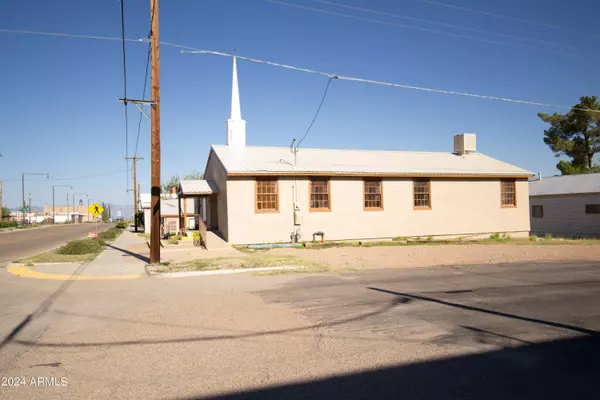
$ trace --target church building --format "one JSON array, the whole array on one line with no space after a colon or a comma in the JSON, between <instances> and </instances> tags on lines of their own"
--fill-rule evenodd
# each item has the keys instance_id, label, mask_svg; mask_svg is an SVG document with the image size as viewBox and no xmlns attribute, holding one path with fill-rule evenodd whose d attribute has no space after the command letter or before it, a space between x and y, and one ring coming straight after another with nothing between
<instances>
[{"instance_id":1,"label":"church building","mask_svg":"<svg viewBox=\"0 0 600 400\"><path fill-rule=\"evenodd\" d=\"M310 241L323 235L326 240L360 240L411 237L484 238L493 233L505 233L513 237L527 237L530 231L528 179L533 173L477 152L475 134L460 134L448 139L449 152L386 151L303 148L295 150L288 147L259 147L246 145L246 124L241 115L236 59L233 59L231 114L226 123L227 145L213 145L209 154L203 181L181 181L178 192L181 198L196 197L199 215L208 230L213 231L230 244L247 244L300 241Z\"/></svg>"}]
</instances>

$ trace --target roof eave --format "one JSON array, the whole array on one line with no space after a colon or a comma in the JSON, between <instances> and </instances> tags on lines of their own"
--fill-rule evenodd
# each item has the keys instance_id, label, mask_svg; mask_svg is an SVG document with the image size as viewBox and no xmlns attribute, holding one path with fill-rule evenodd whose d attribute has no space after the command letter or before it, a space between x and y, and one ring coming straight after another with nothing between
<instances>
[{"instance_id":1,"label":"roof eave","mask_svg":"<svg viewBox=\"0 0 600 400\"><path fill-rule=\"evenodd\" d=\"M230 171L226 175L230 177L243 176L247 177L258 176L325 176L348 177L390 177L413 178L417 177L424 178L432 177L441 178L483 178L526 179L536 175L532 173L523 173L519 174L511 173L378 173L328 172L300 171Z\"/></svg>"}]
</instances>

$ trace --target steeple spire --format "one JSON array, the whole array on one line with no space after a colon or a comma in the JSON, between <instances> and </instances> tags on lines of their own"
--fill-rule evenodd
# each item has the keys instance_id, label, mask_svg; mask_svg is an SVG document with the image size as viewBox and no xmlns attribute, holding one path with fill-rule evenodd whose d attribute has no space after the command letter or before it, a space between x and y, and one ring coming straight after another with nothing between
<instances>
[{"instance_id":1,"label":"steeple spire","mask_svg":"<svg viewBox=\"0 0 600 400\"><path fill-rule=\"evenodd\" d=\"M241 111L239 93L238 77L237 74L236 57L233 57L232 91L231 106L230 118L227 122L227 142L228 146L236 146L244 147L246 144L246 137L245 126L246 122L241 117Z\"/></svg>"}]
</instances>

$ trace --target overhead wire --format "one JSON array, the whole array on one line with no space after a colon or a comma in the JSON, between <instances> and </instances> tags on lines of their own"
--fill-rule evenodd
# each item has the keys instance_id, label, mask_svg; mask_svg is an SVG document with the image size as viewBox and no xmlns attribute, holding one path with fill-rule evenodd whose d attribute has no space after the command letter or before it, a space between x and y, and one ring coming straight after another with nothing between
<instances>
[{"instance_id":1,"label":"overhead wire","mask_svg":"<svg viewBox=\"0 0 600 400\"><path fill-rule=\"evenodd\" d=\"M128 112L127 89L127 75L125 35L124 0L120 0L121 28L122 55L123 63L124 104L125 130L125 160L127 173L126 182L126 190L130 189L129 188L129 167L128 169L129 162L128 158L129 154L128 149Z\"/></svg>"},{"instance_id":2,"label":"overhead wire","mask_svg":"<svg viewBox=\"0 0 600 400\"><path fill-rule=\"evenodd\" d=\"M142 100L146 100L146 92L148 80L148 75L150 63L151 55L151 44L150 40L152 36L152 26L155 13L151 13L150 28L147 36L148 44L147 56L145 70L145 75L143 88L142 95ZM138 149L139 141L141 130L141 125L144 114L143 109L143 103L140 107L140 111L136 138L136 142L134 154L134 158L136 158ZM133 164L131 169L133 170Z\"/></svg>"},{"instance_id":3,"label":"overhead wire","mask_svg":"<svg viewBox=\"0 0 600 400\"><path fill-rule=\"evenodd\" d=\"M295 146L296 151L307 136L315 122L320 112L325 100L328 93L328 90L331 83L333 79L336 79L336 77L330 77L327 82L325 89L318 107L314 116L311 122L303 136L297 143Z\"/></svg>"},{"instance_id":4,"label":"overhead wire","mask_svg":"<svg viewBox=\"0 0 600 400\"><path fill-rule=\"evenodd\" d=\"M148 74L150 62L151 52L151 47L149 44L148 48L147 61L145 69L145 74L143 90L142 100L146 100L146 94L148 79ZM134 154L134 158L137 157L137 154L141 129L141 125L144 114L140 109L140 114L139 116L137 132L135 148Z\"/></svg>"},{"instance_id":5,"label":"overhead wire","mask_svg":"<svg viewBox=\"0 0 600 400\"><path fill-rule=\"evenodd\" d=\"M182 49L182 53L190 53L209 54L226 57L236 57L239 59L262 64L329 77L335 77L340 80L361 82L421 91L483 99L500 101L537 106L563 109L587 111L587 112L600 113L600 110L593 110L563 105L522 100L503 97L477 94L408 85L340 75L283 64L265 60L247 57L209 50L197 48L190 46L160 41L161 45ZM53 36L81 38L104 40L121 40L120 38L72 34L20 30L6 29L0 29L1 32ZM148 39L126 39L126 41L133 42L148 42Z\"/></svg>"},{"instance_id":6,"label":"overhead wire","mask_svg":"<svg viewBox=\"0 0 600 400\"><path fill-rule=\"evenodd\" d=\"M468 8L454 5L446 3L442 3L434 1L428 0L415 0L420 2L438 6L450 8L494 17L528 24L535 25L548 28L557 29L573 32L574 33L591 34L596 36L600 36L600 34L591 32L587 32L571 28L560 26L539 22L525 19L513 17L495 13Z\"/></svg>"},{"instance_id":7,"label":"overhead wire","mask_svg":"<svg viewBox=\"0 0 600 400\"><path fill-rule=\"evenodd\" d=\"M32 179L28 181L36 181L43 182L50 181L73 180L85 179L109 176L120 174L127 172L127 170L116 171L107 173L88 175L86 176L68 177L49 178L45 179ZM4 182L21 182L21 179L10 179L8 180L4 180Z\"/></svg>"},{"instance_id":8,"label":"overhead wire","mask_svg":"<svg viewBox=\"0 0 600 400\"><path fill-rule=\"evenodd\" d=\"M338 7L350 9L359 11L369 13L397 18L419 22L445 27L470 31L472 32L488 34L513 39L533 42L546 45L557 46L573 49L576 48L570 45L552 42L531 38L508 34L486 30L478 29L457 25L444 23L418 18L370 9L334 2L323 0L309 0L311 1Z\"/></svg>"},{"instance_id":9,"label":"overhead wire","mask_svg":"<svg viewBox=\"0 0 600 400\"><path fill-rule=\"evenodd\" d=\"M442 35L450 36L465 39L506 46L517 47L535 51L567 56L577 56L577 54L560 51L556 51L528 45L501 41L479 37L460 34L413 26L384 21L371 18L363 17L331 11L289 3L277 0L262 0L270 3L311 11L343 17L358 20L390 26Z\"/></svg>"}]
</instances>

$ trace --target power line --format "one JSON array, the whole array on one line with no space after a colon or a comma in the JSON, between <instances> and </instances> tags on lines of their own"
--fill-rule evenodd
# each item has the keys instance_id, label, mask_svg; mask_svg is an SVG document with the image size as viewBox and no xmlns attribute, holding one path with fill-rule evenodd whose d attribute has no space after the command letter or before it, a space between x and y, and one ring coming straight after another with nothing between
<instances>
[{"instance_id":1,"label":"power line","mask_svg":"<svg viewBox=\"0 0 600 400\"><path fill-rule=\"evenodd\" d=\"M145 69L145 75L142 100L146 100L146 93L148 78L148 74L150 61L151 51L151 47L149 44L148 48L147 61ZM141 125L143 116L143 112L141 111L140 111L136 141L134 156L135 157L137 157L137 152L138 148L141 129Z\"/></svg>"},{"instance_id":2,"label":"power line","mask_svg":"<svg viewBox=\"0 0 600 400\"><path fill-rule=\"evenodd\" d=\"M188 51L182 51L182 53L188 53L209 54L228 57L236 57L239 59L278 67L305 72L342 80L368 83L394 87L444 94L469 97L483 99L509 102L513 103L574 110L580 110L592 112L600 112L600 110L596 110L582 109L575 107L545 103L493 96L453 91L408 85L367 79L346 76L302 68L284 64L263 60L225 53L199 49L193 49L188 46L160 42L165 45L188 49Z\"/></svg>"},{"instance_id":3,"label":"power line","mask_svg":"<svg viewBox=\"0 0 600 400\"><path fill-rule=\"evenodd\" d=\"M507 38L528 41L546 45L557 46L573 49L575 48L569 45L551 42L530 38L485 30L476 29L457 25L442 23L429 20L384 12L365 8L357 7L339 3L322 0L310 0L312 1L333 6L356 10L364 12L387 16L435 25L456 29L460 29L480 33L495 35Z\"/></svg>"},{"instance_id":4,"label":"power line","mask_svg":"<svg viewBox=\"0 0 600 400\"><path fill-rule=\"evenodd\" d=\"M118 171L107 173L91 175L74 177L61 177L57 178L39 179L29 180L32 182L37 181L42 182L53 181L70 180L74 180L94 178L100 177L109 176L120 174L127 172L125 169ZM4 180L4 182L21 182L21 179L12 179L10 180Z\"/></svg>"},{"instance_id":5,"label":"power line","mask_svg":"<svg viewBox=\"0 0 600 400\"><path fill-rule=\"evenodd\" d=\"M308 128L303 136L298 142L295 147L297 150L304 139L305 139L311 129L317 118L323 105L328 92L329 87L332 81L336 77L330 77L327 82L322 98L315 114Z\"/></svg>"},{"instance_id":6,"label":"power line","mask_svg":"<svg viewBox=\"0 0 600 400\"><path fill-rule=\"evenodd\" d=\"M126 150L125 158L127 174L126 181L126 187L128 190L129 184L129 175L128 160L127 158L129 154L128 151L128 119L127 86L127 77L126 56L125 33L124 5L124 0L120 0L121 22L121 32L123 67L124 93L124 105L125 127L125 152Z\"/></svg>"},{"instance_id":7,"label":"power line","mask_svg":"<svg viewBox=\"0 0 600 400\"><path fill-rule=\"evenodd\" d=\"M346 14L310 7L274 0L264 0L264 1L289 7L312 11L327 14L339 16L347 18L365 21L390 26L442 35L477 41L500 45L517 47L535 51L556 54L564 56L576 56L576 54L550 50L528 45L500 41L478 37L442 31L426 28L412 26L389 22L370 18L362 17Z\"/></svg>"},{"instance_id":8,"label":"power line","mask_svg":"<svg viewBox=\"0 0 600 400\"><path fill-rule=\"evenodd\" d=\"M437 2L428 0L416 0L428 4L439 6L480 14L513 21L544 27L548 28L557 29L568 31L575 33L590 34L597 36L600 36L600 34L582 31L576 29L559 26L535 21L518 18L489 12L462 7L450 4Z\"/></svg>"},{"instance_id":9,"label":"power line","mask_svg":"<svg viewBox=\"0 0 600 400\"><path fill-rule=\"evenodd\" d=\"M574 110L578 110L596 113L600 111L568 106L515 99L493 96L453 91L423 87L359 78L345 76L299 67L258 59L197 48L179 44L160 41L161 45L183 49L182 53L190 53L209 54L226 57L236 57L243 60L293 70L339 79L340 80L354 81L415 90L444 94L477 98L483 99L509 102L513 103ZM0 29L0 32L53 36L81 38L104 40L121 40L120 38L59 33L2 29ZM126 39L126 41L133 42L147 42L147 39Z\"/></svg>"},{"instance_id":10,"label":"power line","mask_svg":"<svg viewBox=\"0 0 600 400\"><path fill-rule=\"evenodd\" d=\"M151 43L149 42L148 43L147 60L145 68L145 75L143 89L143 93L142 100L145 100L146 96L146 91L148 80L148 74L151 56ZM141 124L143 117L144 112L140 109L138 124L138 129L136 139L136 143L135 147L134 158L138 157L137 156L137 152L139 143L139 139L141 130ZM150 27L147 38L149 41L152 35L152 26L154 18L154 13L151 12ZM143 105L140 106L143 107Z\"/></svg>"}]
</instances>

